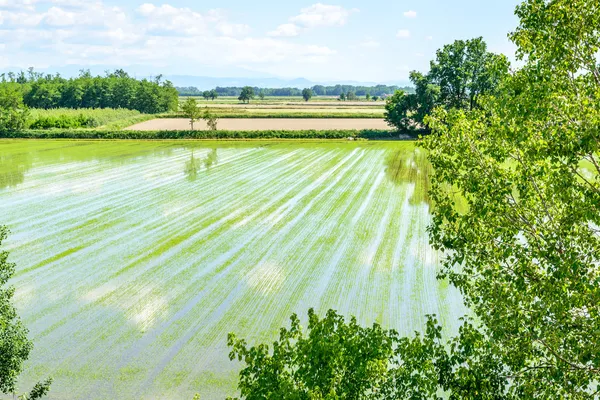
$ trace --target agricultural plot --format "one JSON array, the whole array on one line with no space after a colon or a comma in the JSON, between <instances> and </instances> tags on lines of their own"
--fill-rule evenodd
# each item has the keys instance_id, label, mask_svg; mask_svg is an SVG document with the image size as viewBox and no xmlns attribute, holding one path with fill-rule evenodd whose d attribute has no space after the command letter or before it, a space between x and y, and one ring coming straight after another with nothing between
<instances>
[{"instance_id":1,"label":"agricultural plot","mask_svg":"<svg viewBox=\"0 0 600 400\"><path fill-rule=\"evenodd\" d=\"M299 130L361 130L365 129L388 130L392 130L383 119L367 118L351 118L347 119L337 118L330 119L326 118L321 119L317 118L301 118L297 119L291 118L223 118L218 121L218 129L228 131L240 131ZM126 130L144 131L165 130L190 130L189 119L181 118L160 118L129 126ZM202 130L208 130L207 125L203 120L195 122L195 129Z\"/></svg>"},{"instance_id":2,"label":"agricultural plot","mask_svg":"<svg viewBox=\"0 0 600 400\"><path fill-rule=\"evenodd\" d=\"M15 301L35 344L19 387L26 387L49 374L55 378L50 398L112 399L117 398L190 398L198 391L205 400L234 394L238 365L227 360L226 334L232 330L251 342L272 340L294 311L304 318L310 306L322 313L332 307L367 324L378 322L407 334L422 327L425 313L436 313L451 333L465 311L458 292L435 279L439 256L428 246L426 227L430 220L427 190L429 170L422 153L407 142L318 143L230 142L184 142L0 141L0 217L13 231L6 244L18 269L12 283L17 289Z\"/></svg>"}]
</instances>

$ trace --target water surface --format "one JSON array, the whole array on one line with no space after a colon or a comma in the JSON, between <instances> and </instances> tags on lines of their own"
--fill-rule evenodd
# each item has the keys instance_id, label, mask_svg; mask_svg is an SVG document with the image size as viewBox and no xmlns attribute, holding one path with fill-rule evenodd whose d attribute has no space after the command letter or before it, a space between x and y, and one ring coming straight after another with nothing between
<instances>
[{"instance_id":1,"label":"water surface","mask_svg":"<svg viewBox=\"0 0 600 400\"><path fill-rule=\"evenodd\" d=\"M407 142L364 142L356 143L290 142L279 144L272 142L0 141L0 221L13 231L6 244L17 267L15 301L36 345L19 386L24 388L49 375L55 378L50 398L190 398L197 392L207 399L235 395L236 364L227 360L226 333L233 331L252 342L272 340L294 311L305 319L307 308L314 307L321 313L332 307L367 324L378 322L406 334L421 328L426 313L436 313L450 330L455 330L463 309L458 292L435 279L439 256L428 245L426 227L430 220L427 192L429 168L423 154Z\"/></svg>"}]
</instances>

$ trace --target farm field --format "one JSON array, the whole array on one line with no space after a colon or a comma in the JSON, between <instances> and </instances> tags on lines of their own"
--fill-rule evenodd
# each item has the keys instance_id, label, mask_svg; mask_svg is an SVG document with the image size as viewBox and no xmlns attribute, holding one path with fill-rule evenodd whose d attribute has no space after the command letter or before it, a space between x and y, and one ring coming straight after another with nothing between
<instances>
[{"instance_id":1,"label":"farm field","mask_svg":"<svg viewBox=\"0 0 600 400\"><path fill-rule=\"evenodd\" d=\"M383 119L367 118L363 119L357 118L352 118L346 119L340 118L324 119L314 118L259 118L255 119L251 118L224 118L219 120L218 125L218 130L235 131L283 130L351 130L374 129L380 130L391 129ZM148 131L159 130L190 130L189 119L183 118L160 118L129 126L126 130ZM206 130L207 126L205 122L201 120L195 123L195 129L200 130Z\"/></svg>"},{"instance_id":2,"label":"farm field","mask_svg":"<svg viewBox=\"0 0 600 400\"><path fill-rule=\"evenodd\" d=\"M338 97L334 96L316 96L312 98L307 102L300 96L268 96L263 100L261 100L257 97L252 100L250 104L275 105L287 104L296 106L309 105L316 103L320 105L347 106L366 105L383 106L384 102L380 99L378 102L370 101L366 101L364 98L352 101L338 101ZM210 104L241 104L238 97L229 96L219 97L214 100L205 100L203 97L189 96L197 99L200 102ZM180 96L178 101L182 102L189 98L186 96Z\"/></svg>"},{"instance_id":3,"label":"farm field","mask_svg":"<svg viewBox=\"0 0 600 400\"><path fill-rule=\"evenodd\" d=\"M0 214L12 232L6 243L18 271L11 282L17 289L14 301L35 345L19 385L24 388L49 375L55 377L49 399L192 398L197 391L204 400L236 394L237 364L229 362L225 336L232 330L252 343L272 340L294 311L305 321L307 308L314 307L322 314L330 307L357 318L362 325L377 322L406 334L423 327L425 313L436 313L450 333L455 331L465 310L457 290L435 279L439 256L429 247L426 228L430 220L427 194L429 168L423 153L410 142L263 142L34 141L0 140Z\"/></svg>"}]
</instances>

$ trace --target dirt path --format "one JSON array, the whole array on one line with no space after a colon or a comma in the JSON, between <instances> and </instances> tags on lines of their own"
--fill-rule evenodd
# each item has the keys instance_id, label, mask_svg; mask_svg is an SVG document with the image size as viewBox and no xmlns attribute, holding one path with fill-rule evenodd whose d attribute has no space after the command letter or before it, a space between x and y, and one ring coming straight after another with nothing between
<instances>
[{"instance_id":1,"label":"dirt path","mask_svg":"<svg viewBox=\"0 0 600 400\"><path fill-rule=\"evenodd\" d=\"M284 119L268 118L270 119L248 119L219 119L218 126L219 130L245 131L264 130L337 130L390 129L383 119ZM190 130L189 119L176 119L156 119L137 124L125 129L128 130L137 130L141 131L158 130ZM195 123L195 130L206 130L207 127L204 121L199 121Z\"/></svg>"}]
</instances>

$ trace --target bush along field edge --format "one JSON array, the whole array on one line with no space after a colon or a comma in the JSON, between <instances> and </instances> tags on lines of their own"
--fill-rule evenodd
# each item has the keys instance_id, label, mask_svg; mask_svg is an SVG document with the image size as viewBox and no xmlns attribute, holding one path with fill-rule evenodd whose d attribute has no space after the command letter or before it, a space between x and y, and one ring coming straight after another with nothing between
<instances>
[{"instance_id":1,"label":"bush along field edge","mask_svg":"<svg viewBox=\"0 0 600 400\"><path fill-rule=\"evenodd\" d=\"M234 131L218 130L214 131L186 130L129 131L113 130L77 130L51 129L49 130L24 130L13 132L6 132L0 133L0 138L9 139L118 139L151 140L186 139L333 139L356 140L414 140L419 138L424 132L419 131L401 132L385 130L271 130L249 131Z\"/></svg>"}]
</instances>

